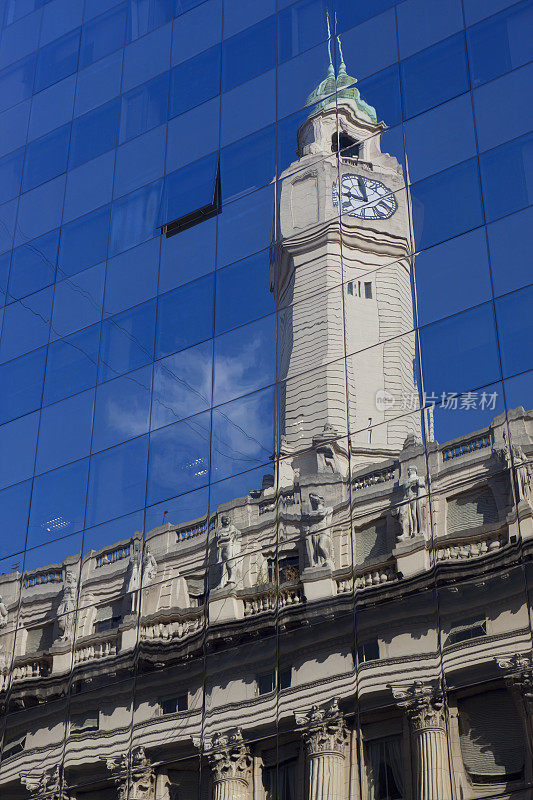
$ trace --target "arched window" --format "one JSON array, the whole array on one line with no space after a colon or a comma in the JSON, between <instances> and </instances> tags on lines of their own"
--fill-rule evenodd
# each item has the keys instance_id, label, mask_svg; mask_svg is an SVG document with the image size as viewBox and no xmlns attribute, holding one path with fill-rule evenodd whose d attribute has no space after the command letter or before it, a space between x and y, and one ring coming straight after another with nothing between
<instances>
[{"instance_id":1,"label":"arched window","mask_svg":"<svg viewBox=\"0 0 533 800\"><path fill-rule=\"evenodd\" d=\"M360 144L352 137L345 133L339 133L335 132L332 137L332 152L340 152L342 156L347 158L358 159L360 154Z\"/></svg>"}]
</instances>

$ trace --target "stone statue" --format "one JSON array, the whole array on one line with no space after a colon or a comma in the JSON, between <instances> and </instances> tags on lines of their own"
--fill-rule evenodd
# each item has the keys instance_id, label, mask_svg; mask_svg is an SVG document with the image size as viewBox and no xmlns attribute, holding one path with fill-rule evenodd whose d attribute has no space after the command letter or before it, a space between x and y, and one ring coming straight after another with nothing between
<instances>
[{"instance_id":1,"label":"stone statue","mask_svg":"<svg viewBox=\"0 0 533 800\"><path fill-rule=\"evenodd\" d=\"M220 576L215 588L221 588L232 585L234 586L240 584L242 571L241 554L241 532L232 524L228 515L223 514L220 519L220 524L215 533L215 539L217 550L217 561L221 566L221 571Z\"/></svg>"},{"instance_id":2,"label":"stone statue","mask_svg":"<svg viewBox=\"0 0 533 800\"><path fill-rule=\"evenodd\" d=\"M512 445L512 454L515 470L518 501L522 501L531 502L533 483L533 466L528 462L527 458L520 447Z\"/></svg>"},{"instance_id":3,"label":"stone statue","mask_svg":"<svg viewBox=\"0 0 533 800\"><path fill-rule=\"evenodd\" d=\"M76 607L77 593L77 581L73 572L68 569L65 576L62 599L58 607L58 623L59 639L62 641L67 641L71 639L73 630L74 618L73 613Z\"/></svg>"},{"instance_id":4,"label":"stone statue","mask_svg":"<svg viewBox=\"0 0 533 800\"><path fill-rule=\"evenodd\" d=\"M4 603L1 594L0 596L0 629L7 626L8 618L8 612L7 608Z\"/></svg>"},{"instance_id":5,"label":"stone statue","mask_svg":"<svg viewBox=\"0 0 533 800\"><path fill-rule=\"evenodd\" d=\"M403 495L403 502L393 513L398 516L402 532L398 538L399 541L404 541L408 539L425 535L425 504L426 490L425 479L418 475L416 466L409 466L407 478L402 485Z\"/></svg>"},{"instance_id":6,"label":"stone statue","mask_svg":"<svg viewBox=\"0 0 533 800\"><path fill-rule=\"evenodd\" d=\"M150 582L155 580L157 573L158 565L157 567L157 562L150 549L149 545L145 545L143 559L143 582L151 581Z\"/></svg>"},{"instance_id":7,"label":"stone statue","mask_svg":"<svg viewBox=\"0 0 533 800\"><path fill-rule=\"evenodd\" d=\"M125 592L128 598L131 613L136 613L138 609L138 592L140 587L141 577L141 568L139 552L137 551L131 555L125 578Z\"/></svg>"},{"instance_id":8,"label":"stone statue","mask_svg":"<svg viewBox=\"0 0 533 800\"><path fill-rule=\"evenodd\" d=\"M306 515L307 527L305 542L307 561L307 566L312 567L335 569L331 531L331 524L333 512L333 508L324 506L324 498L311 492L309 498L311 506L311 512Z\"/></svg>"}]
</instances>

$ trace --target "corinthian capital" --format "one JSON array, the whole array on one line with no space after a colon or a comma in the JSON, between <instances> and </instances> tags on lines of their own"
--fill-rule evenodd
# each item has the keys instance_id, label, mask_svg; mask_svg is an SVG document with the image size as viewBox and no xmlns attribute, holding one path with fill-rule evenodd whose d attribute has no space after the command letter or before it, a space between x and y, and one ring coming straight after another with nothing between
<instances>
[{"instance_id":1,"label":"corinthian capital","mask_svg":"<svg viewBox=\"0 0 533 800\"><path fill-rule=\"evenodd\" d=\"M119 800L152 800L155 788L155 772L150 760L146 755L144 747L138 746L132 750L130 763L127 753L117 757L105 759L108 770L112 772Z\"/></svg>"},{"instance_id":2,"label":"corinthian capital","mask_svg":"<svg viewBox=\"0 0 533 800\"><path fill-rule=\"evenodd\" d=\"M295 714L296 724L301 729L307 753L310 756L325 753L335 752L342 755L347 734L346 725L336 699L334 699L323 709L314 704L306 714Z\"/></svg>"},{"instance_id":3,"label":"corinthian capital","mask_svg":"<svg viewBox=\"0 0 533 800\"><path fill-rule=\"evenodd\" d=\"M59 766L54 766L47 769L38 774L24 773L20 774L20 779L23 784L30 793L31 798L41 797L44 793L52 800L62 800L67 798L66 788L61 789L61 771Z\"/></svg>"},{"instance_id":4,"label":"corinthian capital","mask_svg":"<svg viewBox=\"0 0 533 800\"><path fill-rule=\"evenodd\" d=\"M525 700L532 704L533 700L533 654L529 652L527 653L516 653L508 657L500 658L495 659L500 669L504 671L505 675L505 680L508 686L521 694Z\"/></svg>"},{"instance_id":5,"label":"corinthian capital","mask_svg":"<svg viewBox=\"0 0 533 800\"><path fill-rule=\"evenodd\" d=\"M442 691L434 686L415 681L408 687L391 687L394 698L397 702L398 706L404 710L410 720L413 730L420 731L425 729L445 727L445 714L444 699Z\"/></svg>"},{"instance_id":6,"label":"corinthian capital","mask_svg":"<svg viewBox=\"0 0 533 800\"><path fill-rule=\"evenodd\" d=\"M241 730L236 728L224 734L214 733L206 749L206 754L212 770L214 781L237 780L247 785L251 775L251 765L252 761L249 749L243 738Z\"/></svg>"}]
</instances>

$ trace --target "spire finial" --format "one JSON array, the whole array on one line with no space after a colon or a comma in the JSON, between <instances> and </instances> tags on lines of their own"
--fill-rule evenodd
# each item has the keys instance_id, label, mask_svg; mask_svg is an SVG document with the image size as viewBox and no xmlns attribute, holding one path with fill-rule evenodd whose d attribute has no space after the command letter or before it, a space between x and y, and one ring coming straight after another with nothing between
<instances>
[{"instance_id":1,"label":"spire finial","mask_svg":"<svg viewBox=\"0 0 533 800\"><path fill-rule=\"evenodd\" d=\"M328 49L329 63L328 73L334 75L334 71L332 59L331 46L331 35L329 15L329 11L326 9L326 20L328 39L328 46L327 44Z\"/></svg>"},{"instance_id":2,"label":"spire finial","mask_svg":"<svg viewBox=\"0 0 533 800\"><path fill-rule=\"evenodd\" d=\"M341 41L340 34L337 34L336 37L338 45L339 53L340 57L339 74L346 74L346 68L343 56ZM335 11L335 30L337 30L337 16Z\"/></svg>"}]
</instances>

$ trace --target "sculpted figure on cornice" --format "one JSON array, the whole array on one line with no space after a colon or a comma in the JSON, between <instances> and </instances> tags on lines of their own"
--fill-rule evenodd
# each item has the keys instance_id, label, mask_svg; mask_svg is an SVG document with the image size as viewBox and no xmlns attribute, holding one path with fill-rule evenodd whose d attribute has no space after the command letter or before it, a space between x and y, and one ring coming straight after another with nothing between
<instances>
[{"instance_id":1,"label":"sculpted figure on cornice","mask_svg":"<svg viewBox=\"0 0 533 800\"><path fill-rule=\"evenodd\" d=\"M140 555L138 551L135 551L130 557L125 577L125 593L128 599L131 613L136 613L138 608L138 591L140 587L141 579L141 566Z\"/></svg>"},{"instance_id":2,"label":"sculpted figure on cornice","mask_svg":"<svg viewBox=\"0 0 533 800\"><path fill-rule=\"evenodd\" d=\"M518 501L524 501L531 504L533 493L533 464L530 463L523 450L519 445L512 444L510 447L506 443L503 448L496 451L497 454L504 463L506 468L512 471L514 466L514 484Z\"/></svg>"},{"instance_id":3,"label":"sculpted figure on cornice","mask_svg":"<svg viewBox=\"0 0 533 800\"><path fill-rule=\"evenodd\" d=\"M325 506L323 497L312 492L309 496L311 511L303 516L305 536L306 559L308 567L319 567L335 569L331 529L333 510L331 506Z\"/></svg>"},{"instance_id":4,"label":"sculpted figure on cornice","mask_svg":"<svg viewBox=\"0 0 533 800\"><path fill-rule=\"evenodd\" d=\"M58 627L59 639L62 641L68 641L72 638L74 623L74 611L76 606L77 594L77 581L75 575L71 570L67 570L65 577L62 599L58 607Z\"/></svg>"},{"instance_id":5,"label":"sculpted figure on cornice","mask_svg":"<svg viewBox=\"0 0 533 800\"><path fill-rule=\"evenodd\" d=\"M416 466L409 466L406 480L401 484L402 496L402 502L393 513L398 516L401 528L401 533L397 539L404 542L408 539L426 535L426 498L427 494L424 476L419 476Z\"/></svg>"},{"instance_id":6,"label":"sculpted figure on cornice","mask_svg":"<svg viewBox=\"0 0 533 800\"><path fill-rule=\"evenodd\" d=\"M0 597L0 629L7 627L8 617L8 611L6 606L3 601L1 594Z\"/></svg>"},{"instance_id":7,"label":"sculpted figure on cornice","mask_svg":"<svg viewBox=\"0 0 533 800\"><path fill-rule=\"evenodd\" d=\"M221 568L213 588L223 588L227 586L239 586L242 578L241 539L241 533L231 522L230 517L226 514L221 514L220 523L215 532L215 538L217 557L217 562Z\"/></svg>"},{"instance_id":8,"label":"sculpted figure on cornice","mask_svg":"<svg viewBox=\"0 0 533 800\"><path fill-rule=\"evenodd\" d=\"M146 544L144 549L142 570L143 576L143 583L152 582L156 579L158 567L157 562L148 544Z\"/></svg>"}]
</instances>

